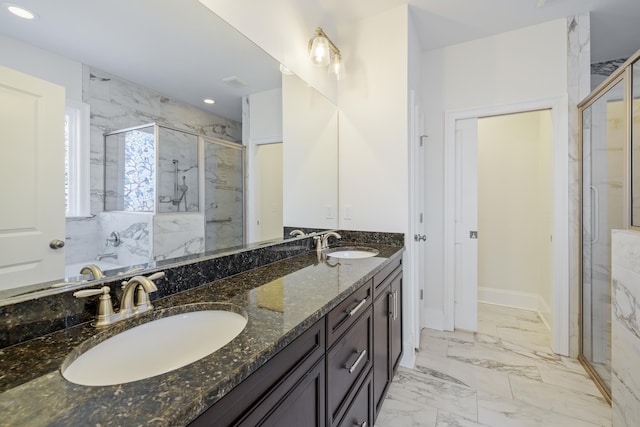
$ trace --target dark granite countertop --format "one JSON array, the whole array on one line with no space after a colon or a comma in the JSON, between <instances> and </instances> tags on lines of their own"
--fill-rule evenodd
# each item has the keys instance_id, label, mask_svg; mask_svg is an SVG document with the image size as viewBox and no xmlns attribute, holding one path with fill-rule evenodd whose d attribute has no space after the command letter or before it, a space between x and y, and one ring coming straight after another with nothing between
<instances>
[{"instance_id":1,"label":"dark granite countertop","mask_svg":"<svg viewBox=\"0 0 640 427\"><path fill-rule=\"evenodd\" d=\"M343 299L395 258L402 256L402 248L372 244L366 244L379 250L379 255L371 258L348 260L331 258L320 262L315 252L306 253L155 301L156 310L112 328L124 329L144 319L151 319L165 308L196 303L232 303L248 314L248 324L239 336L215 353L179 369L147 379L113 386L91 387L72 384L61 377L60 368L69 352L98 332L86 323L0 350L0 426L173 426L186 425L337 305Z\"/></svg>"}]
</instances>

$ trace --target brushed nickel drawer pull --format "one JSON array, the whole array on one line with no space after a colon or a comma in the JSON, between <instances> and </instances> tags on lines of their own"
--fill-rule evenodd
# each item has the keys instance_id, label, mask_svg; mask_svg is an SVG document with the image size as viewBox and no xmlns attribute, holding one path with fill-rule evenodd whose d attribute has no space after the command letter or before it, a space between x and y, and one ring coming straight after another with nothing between
<instances>
[{"instance_id":1,"label":"brushed nickel drawer pull","mask_svg":"<svg viewBox=\"0 0 640 427\"><path fill-rule=\"evenodd\" d=\"M367 351L366 349L361 352L360 353L358 357L351 367L350 368L347 364L345 367L346 370L347 368L350 374L354 372L357 367L364 358L366 355Z\"/></svg>"},{"instance_id":2,"label":"brushed nickel drawer pull","mask_svg":"<svg viewBox=\"0 0 640 427\"><path fill-rule=\"evenodd\" d=\"M349 317L352 317L358 310L364 306L367 300L367 298L364 298L361 302L356 305L348 314Z\"/></svg>"},{"instance_id":3,"label":"brushed nickel drawer pull","mask_svg":"<svg viewBox=\"0 0 640 427\"><path fill-rule=\"evenodd\" d=\"M394 291L394 308L393 319L394 321L397 320L398 306L398 290Z\"/></svg>"}]
</instances>

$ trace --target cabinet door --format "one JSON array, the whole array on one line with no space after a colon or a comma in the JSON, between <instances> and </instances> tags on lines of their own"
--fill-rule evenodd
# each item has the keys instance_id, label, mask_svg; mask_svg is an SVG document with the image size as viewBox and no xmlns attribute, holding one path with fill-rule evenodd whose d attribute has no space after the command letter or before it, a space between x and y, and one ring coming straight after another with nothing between
<instances>
[{"instance_id":1,"label":"cabinet door","mask_svg":"<svg viewBox=\"0 0 640 427\"><path fill-rule=\"evenodd\" d=\"M373 370L374 400L374 406L376 414L381 406L385 392L391 379L390 374L389 356L390 342L389 330L391 299L391 293L388 286L385 291L375 300L373 307L374 337L374 355L373 360L374 366Z\"/></svg>"},{"instance_id":2,"label":"cabinet door","mask_svg":"<svg viewBox=\"0 0 640 427\"><path fill-rule=\"evenodd\" d=\"M390 311L390 338L391 342L390 357L390 364L392 371L390 375L391 380L397 369L402 353L402 288L403 276L401 271L393 280L391 284L391 301L393 304Z\"/></svg>"},{"instance_id":3,"label":"cabinet door","mask_svg":"<svg viewBox=\"0 0 640 427\"><path fill-rule=\"evenodd\" d=\"M324 360L322 360L297 383L284 398L275 404L267 416L259 420L250 415L239 425L248 427L259 426L294 426L325 427L325 371ZM265 405L272 405L272 402L264 402Z\"/></svg>"}]
</instances>

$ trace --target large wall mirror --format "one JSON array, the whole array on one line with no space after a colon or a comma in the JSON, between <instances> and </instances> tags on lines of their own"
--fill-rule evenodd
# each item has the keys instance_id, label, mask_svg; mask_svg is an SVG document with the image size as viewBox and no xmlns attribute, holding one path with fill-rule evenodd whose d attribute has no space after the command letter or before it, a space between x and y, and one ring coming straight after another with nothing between
<instances>
[{"instance_id":1,"label":"large wall mirror","mask_svg":"<svg viewBox=\"0 0 640 427\"><path fill-rule=\"evenodd\" d=\"M0 275L0 300L65 282L91 283L92 273L80 274L83 264L98 264L108 275L141 270L196 254L224 252L284 238L283 227L330 229L338 227L338 114L336 106L195 0L163 3L160 8L154 0L93 2L80 0L25 0L24 5L38 14L37 20L28 21L0 12L0 66L65 87L65 122L66 158L58 166L65 169L65 214L59 217L65 228L61 262L38 279L27 274ZM6 156L9 140L0 141L0 156ZM1 182L2 193L8 192L17 183ZM63 145L62 138L50 142Z\"/></svg>"}]
</instances>

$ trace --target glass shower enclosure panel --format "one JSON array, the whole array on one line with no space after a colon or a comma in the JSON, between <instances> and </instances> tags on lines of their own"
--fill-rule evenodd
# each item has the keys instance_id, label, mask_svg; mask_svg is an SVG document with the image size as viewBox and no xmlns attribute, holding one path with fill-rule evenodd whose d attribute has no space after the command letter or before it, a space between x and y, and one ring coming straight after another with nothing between
<instances>
[{"instance_id":1,"label":"glass shower enclosure panel","mask_svg":"<svg viewBox=\"0 0 640 427\"><path fill-rule=\"evenodd\" d=\"M159 213L196 212L200 211L199 188L199 177L198 135L155 124L142 125L105 134L105 211L114 211Z\"/></svg>"},{"instance_id":2,"label":"glass shower enclosure panel","mask_svg":"<svg viewBox=\"0 0 640 427\"><path fill-rule=\"evenodd\" d=\"M159 125L158 130L159 143L157 147L158 153L158 213L189 212L199 212L199 178L198 155L198 136L193 134L165 127Z\"/></svg>"},{"instance_id":3,"label":"glass shower enclosure panel","mask_svg":"<svg viewBox=\"0 0 640 427\"><path fill-rule=\"evenodd\" d=\"M205 246L206 252L243 245L245 240L244 231L244 156L245 150L243 146L224 142L203 137L204 143L205 185Z\"/></svg>"},{"instance_id":4,"label":"glass shower enclosure panel","mask_svg":"<svg viewBox=\"0 0 640 427\"><path fill-rule=\"evenodd\" d=\"M624 228L624 196L623 192L625 176L626 110L624 95L624 81L619 81L582 112L582 234L581 357L594 372L603 387L610 391L611 384L611 230Z\"/></svg>"}]
</instances>

